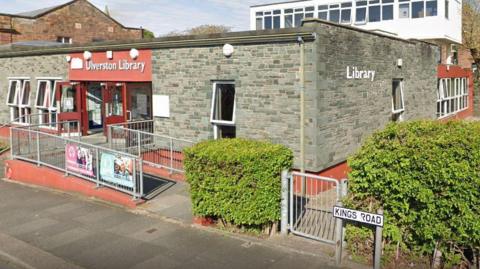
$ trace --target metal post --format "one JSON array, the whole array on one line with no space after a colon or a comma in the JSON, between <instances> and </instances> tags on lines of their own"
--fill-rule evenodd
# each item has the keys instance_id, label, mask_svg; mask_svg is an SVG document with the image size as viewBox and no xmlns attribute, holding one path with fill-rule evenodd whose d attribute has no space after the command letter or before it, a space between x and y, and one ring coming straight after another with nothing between
<instances>
[{"instance_id":1,"label":"metal post","mask_svg":"<svg viewBox=\"0 0 480 269\"><path fill-rule=\"evenodd\" d=\"M343 220L340 218L336 218L335 240L335 258L336 264L337 266L341 264L342 260L343 244ZM338 207L342 207L343 203L339 201L338 200L337 205Z\"/></svg>"},{"instance_id":2,"label":"metal post","mask_svg":"<svg viewBox=\"0 0 480 269\"><path fill-rule=\"evenodd\" d=\"M136 194L137 196L137 183L136 166L136 161L134 158L133 162L134 162L132 175L133 179L133 200L136 200L137 199Z\"/></svg>"},{"instance_id":3,"label":"metal post","mask_svg":"<svg viewBox=\"0 0 480 269\"><path fill-rule=\"evenodd\" d=\"M138 153L138 157L141 157L141 135L140 131L137 131L137 141Z\"/></svg>"},{"instance_id":4,"label":"metal post","mask_svg":"<svg viewBox=\"0 0 480 269\"><path fill-rule=\"evenodd\" d=\"M40 166L40 136L38 131L36 132L37 134L37 145L36 143L37 147L37 165Z\"/></svg>"},{"instance_id":5,"label":"metal post","mask_svg":"<svg viewBox=\"0 0 480 269\"><path fill-rule=\"evenodd\" d=\"M288 192L288 188L289 175L288 170L284 170L281 175L281 235L287 235L288 231L288 197L289 199Z\"/></svg>"},{"instance_id":6,"label":"metal post","mask_svg":"<svg viewBox=\"0 0 480 269\"><path fill-rule=\"evenodd\" d=\"M139 160L139 167L140 183L140 197L142 197L144 193L143 192L143 187L144 189L143 182L144 184L143 179L143 160L141 157Z\"/></svg>"},{"instance_id":7,"label":"metal post","mask_svg":"<svg viewBox=\"0 0 480 269\"><path fill-rule=\"evenodd\" d=\"M10 157L12 161L14 158L14 152L13 137L13 133L12 126L9 127L10 135ZM29 140L29 146L31 145ZM29 133L29 138L30 136L30 131Z\"/></svg>"},{"instance_id":8,"label":"metal post","mask_svg":"<svg viewBox=\"0 0 480 269\"><path fill-rule=\"evenodd\" d=\"M170 174L173 174L173 140L174 139L170 138Z\"/></svg>"},{"instance_id":9,"label":"metal post","mask_svg":"<svg viewBox=\"0 0 480 269\"><path fill-rule=\"evenodd\" d=\"M67 157L67 154L69 153L65 152L66 153L64 157L65 159L65 177L68 177L69 173L68 175L68 165L67 160L68 162L66 155ZM67 150L67 141L64 141L64 149Z\"/></svg>"},{"instance_id":10,"label":"metal post","mask_svg":"<svg viewBox=\"0 0 480 269\"><path fill-rule=\"evenodd\" d=\"M383 227L377 226L376 225L375 236L375 244L374 263L374 269L380 269L381 267L382 244L383 242ZM380 215L383 215L383 209L381 208L376 212Z\"/></svg>"},{"instance_id":11,"label":"metal post","mask_svg":"<svg viewBox=\"0 0 480 269\"><path fill-rule=\"evenodd\" d=\"M100 169L99 150L100 149L96 148L96 188L100 188Z\"/></svg>"},{"instance_id":12,"label":"metal post","mask_svg":"<svg viewBox=\"0 0 480 269\"><path fill-rule=\"evenodd\" d=\"M108 140L109 148L112 148L112 138L113 126L111 125L106 129L108 129L107 140Z\"/></svg>"},{"instance_id":13,"label":"metal post","mask_svg":"<svg viewBox=\"0 0 480 269\"><path fill-rule=\"evenodd\" d=\"M67 121L66 125L67 123L67 135L70 139L71 136L70 135L70 122Z\"/></svg>"}]
</instances>

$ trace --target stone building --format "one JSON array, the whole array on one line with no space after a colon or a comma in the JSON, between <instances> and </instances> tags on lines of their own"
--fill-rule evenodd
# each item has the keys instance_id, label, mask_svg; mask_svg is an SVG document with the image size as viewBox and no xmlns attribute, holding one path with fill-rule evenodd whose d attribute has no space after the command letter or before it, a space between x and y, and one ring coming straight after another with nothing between
<instances>
[{"instance_id":1,"label":"stone building","mask_svg":"<svg viewBox=\"0 0 480 269\"><path fill-rule=\"evenodd\" d=\"M238 137L267 140L286 145L295 152L295 168L301 168L301 90L305 96L304 133L306 170L324 175L342 177L346 171L345 161L371 133L392 121L445 117L468 116L472 110L472 84L468 77L447 83L450 103L438 103L439 84L444 82L438 78L439 47L429 43L402 39L338 24L312 19L299 28L231 33L205 36L175 37L156 39L148 42L110 43L57 48L40 48L32 50L14 50L0 52L0 98L8 104L0 107L0 118L2 122L14 121L26 113L42 113L41 120L47 127L50 121L65 119L67 115L81 121L83 134L104 130L106 125L130 120L155 119L155 133L197 141L227 137ZM455 108L442 115L437 115L438 106L451 108Z\"/></svg>"},{"instance_id":2,"label":"stone building","mask_svg":"<svg viewBox=\"0 0 480 269\"><path fill-rule=\"evenodd\" d=\"M0 14L0 44L5 44L34 41L45 41L65 43L82 44L101 41L128 40L142 39L144 31L140 28L132 28L123 26L122 24L97 8L86 0L74 0L64 4L34 11L15 14Z\"/></svg>"}]
</instances>

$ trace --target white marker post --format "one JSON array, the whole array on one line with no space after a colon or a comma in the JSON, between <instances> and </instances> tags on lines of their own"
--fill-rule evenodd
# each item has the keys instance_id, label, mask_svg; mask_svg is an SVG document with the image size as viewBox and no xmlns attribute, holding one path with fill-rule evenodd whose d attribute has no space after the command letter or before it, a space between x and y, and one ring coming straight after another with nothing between
<instances>
[{"instance_id":1,"label":"white marker post","mask_svg":"<svg viewBox=\"0 0 480 269\"><path fill-rule=\"evenodd\" d=\"M376 226L375 239L374 267L374 269L380 269L381 264L382 240L383 227L384 223L383 209L379 209L377 214L370 213L336 206L333 209L334 217L336 218L363 223L366 224Z\"/></svg>"}]
</instances>

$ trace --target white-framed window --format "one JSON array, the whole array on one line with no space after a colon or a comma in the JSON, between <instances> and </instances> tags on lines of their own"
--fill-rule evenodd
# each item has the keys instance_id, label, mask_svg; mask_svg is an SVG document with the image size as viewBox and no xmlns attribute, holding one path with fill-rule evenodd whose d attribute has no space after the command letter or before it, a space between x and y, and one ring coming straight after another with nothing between
<instances>
[{"instance_id":1,"label":"white-framed window","mask_svg":"<svg viewBox=\"0 0 480 269\"><path fill-rule=\"evenodd\" d=\"M61 36L57 37L57 42L64 44L71 44L73 43L73 39L70 37Z\"/></svg>"},{"instance_id":2,"label":"white-framed window","mask_svg":"<svg viewBox=\"0 0 480 269\"><path fill-rule=\"evenodd\" d=\"M410 0L399 0L399 18L410 18Z\"/></svg>"},{"instance_id":3,"label":"white-framed window","mask_svg":"<svg viewBox=\"0 0 480 269\"><path fill-rule=\"evenodd\" d=\"M57 107L55 98L56 90L56 86L59 79L49 78L37 78L37 92L35 106L39 113L39 123L45 127L55 128L55 124L57 120Z\"/></svg>"},{"instance_id":4,"label":"white-framed window","mask_svg":"<svg viewBox=\"0 0 480 269\"><path fill-rule=\"evenodd\" d=\"M393 20L394 6L394 0L369 0L368 3L368 22L377 22L384 21ZM359 14L362 15L364 14Z\"/></svg>"},{"instance_id":5,"label":"white-framed window","mask_svg":"<svg viewBox=\"0 0 480 269\"><path fill-rule=\"evenodd\" d=\"M404 84L402 79L394 79L392 82L392 112L393 120L395 121L399 121L403 120L403 114L405 110L404 97L404 88L403 84Z\"/></svg>"},{"instance_id":6,"label":"white-framed window","mask_svg":"<svg viewBox=\"0 0 480 269\"><path fill-rule=\"evenodd\" d=\"M31 87L29 78L11 78L8 85L9 85L7 97L7 104L10 110L10 118L11 122L16 123L23 124L30 123L31 108L30 101Z\"/></svg>"},{"instance_id":7,"label":"white-framed window","mask_svg":"<svg viewBox=\"0 0 480 269\"><path fill-rule=\"evenodd\" d=\"M449 19L449 0L445 0L445 18L448 19Z\"/></svg>"},{"instance_id":8,"label":"white-framed window","mask_svg":"<svg viewBox=\"0 0 480 269\"><path fill-rule=\"evenodd\" d=\"M339 3L327 5L318 5L318 19L326 20L337 23L350 24L352 19L352 2L346 2L342 3Z\"/></svg>"},{"instance_id":9,"label":"white-framed window","mask_svg":"<svg viewBox=\"0 0 480 269\"><path fill-rule=\"evenodd\" d=\"M281 28L281 10L272 10L274 11L256 12L256 29L258 30L279 29Z\"/></svg>"},{"instance_id":10,"label":"white-framed window","mask_svg":"<svg viewBox=\"0 0 480 269\"><path fill-rule=\"evenodd\" d=\"M214 81L213 84L213 88L212 101L210 122L213 124L214 130L214 139L231 138L235 138L236 136L235 116L236 108L236 100L235 81Z\"/></svg>"},{"instance_id":11,"label":"white-framed window","mask_svg":"<svg viewBox=\"0 0 480 269\"><path fill-rule=\"evenodd\" d=\"M366 1L358 1L356 2L356 6L355 23L358 24L365 24L367 21L367 15L368 1L364 0Z\"/></svg>"},{"instance_id":12,"label":"white-framed window","mask_svg":"<svg viewBox=\"0 0 480 269\"><path fill-rule=\"evenodd\" d=\"M469 104L468 95L468 78L442 78L438 80L437 97L437 117L442 118L450 116L455 114L468 108Z\"/></svg>"}]
</instances>

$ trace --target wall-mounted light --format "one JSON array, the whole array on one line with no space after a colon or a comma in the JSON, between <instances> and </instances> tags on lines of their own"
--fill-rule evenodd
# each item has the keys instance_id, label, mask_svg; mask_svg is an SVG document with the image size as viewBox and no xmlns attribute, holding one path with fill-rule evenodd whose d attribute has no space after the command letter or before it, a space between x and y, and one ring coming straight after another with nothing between
<instances>
[{"instance_id":1,"label":"wall-mounted light","mask_svg":"<svg viewBox=\"0 0 480 269\"><path fill-rule=\"evenodd\" d=\"M88 51L85 51L83 54L84 59L88 61L91 60L92 56L92 53Z\"/></svg>"},{"instance_id":2,"label":"wall-mounted light","mask_svg":"<svg viewBox=\"0 0 480 269\"><path fill-rule=\"evenodd\" d=\"M234 48L233 46L229 44L225 44L223 47L223 53L225 57L230 57L232 56L234 52Z\"/></svg>"},{"instance_id":3,"label":"wall-mounted light","mask_svg":"<svg viewBox=\"0 0 480 269\"><path fill-rule=\"evenodd\" d=\"M400 58L398 59L397 60L397 67L402 67L403 65L403 60L404 59Z\"/></svg>"},{"instance_id":4,"label":"wall-mounted light","mask_svg":"<svg viewBox=\"0 0 480 269\"><path fill-rule=\"evenodd\" d=\"M137 49L133 48L129 51L131 52L129 53L131 58L134 60L136 60L139 56L139 51Z\"/></svg>"},{"instance_id":5,"label":"wall-mounted light","mask_svg":"<svg viewBox=\"0 0 480 269\"><path fill-rule=\"evenodd\" d=\"M107 59L111 60L112 58L113 60L113 51L107 51L106 53Z\"/></svg>"},{"instance_id":6,"label":"wall-mounted light","mask_svg":"<svg viewBox=\"0 0 480 269\"><path fill-rule=\"evenodd\" d=\"M69 63L70 63L72 59L72 57L68 55L68 56L65 57L68 64Z\"/></svg>"}]
</instances>

